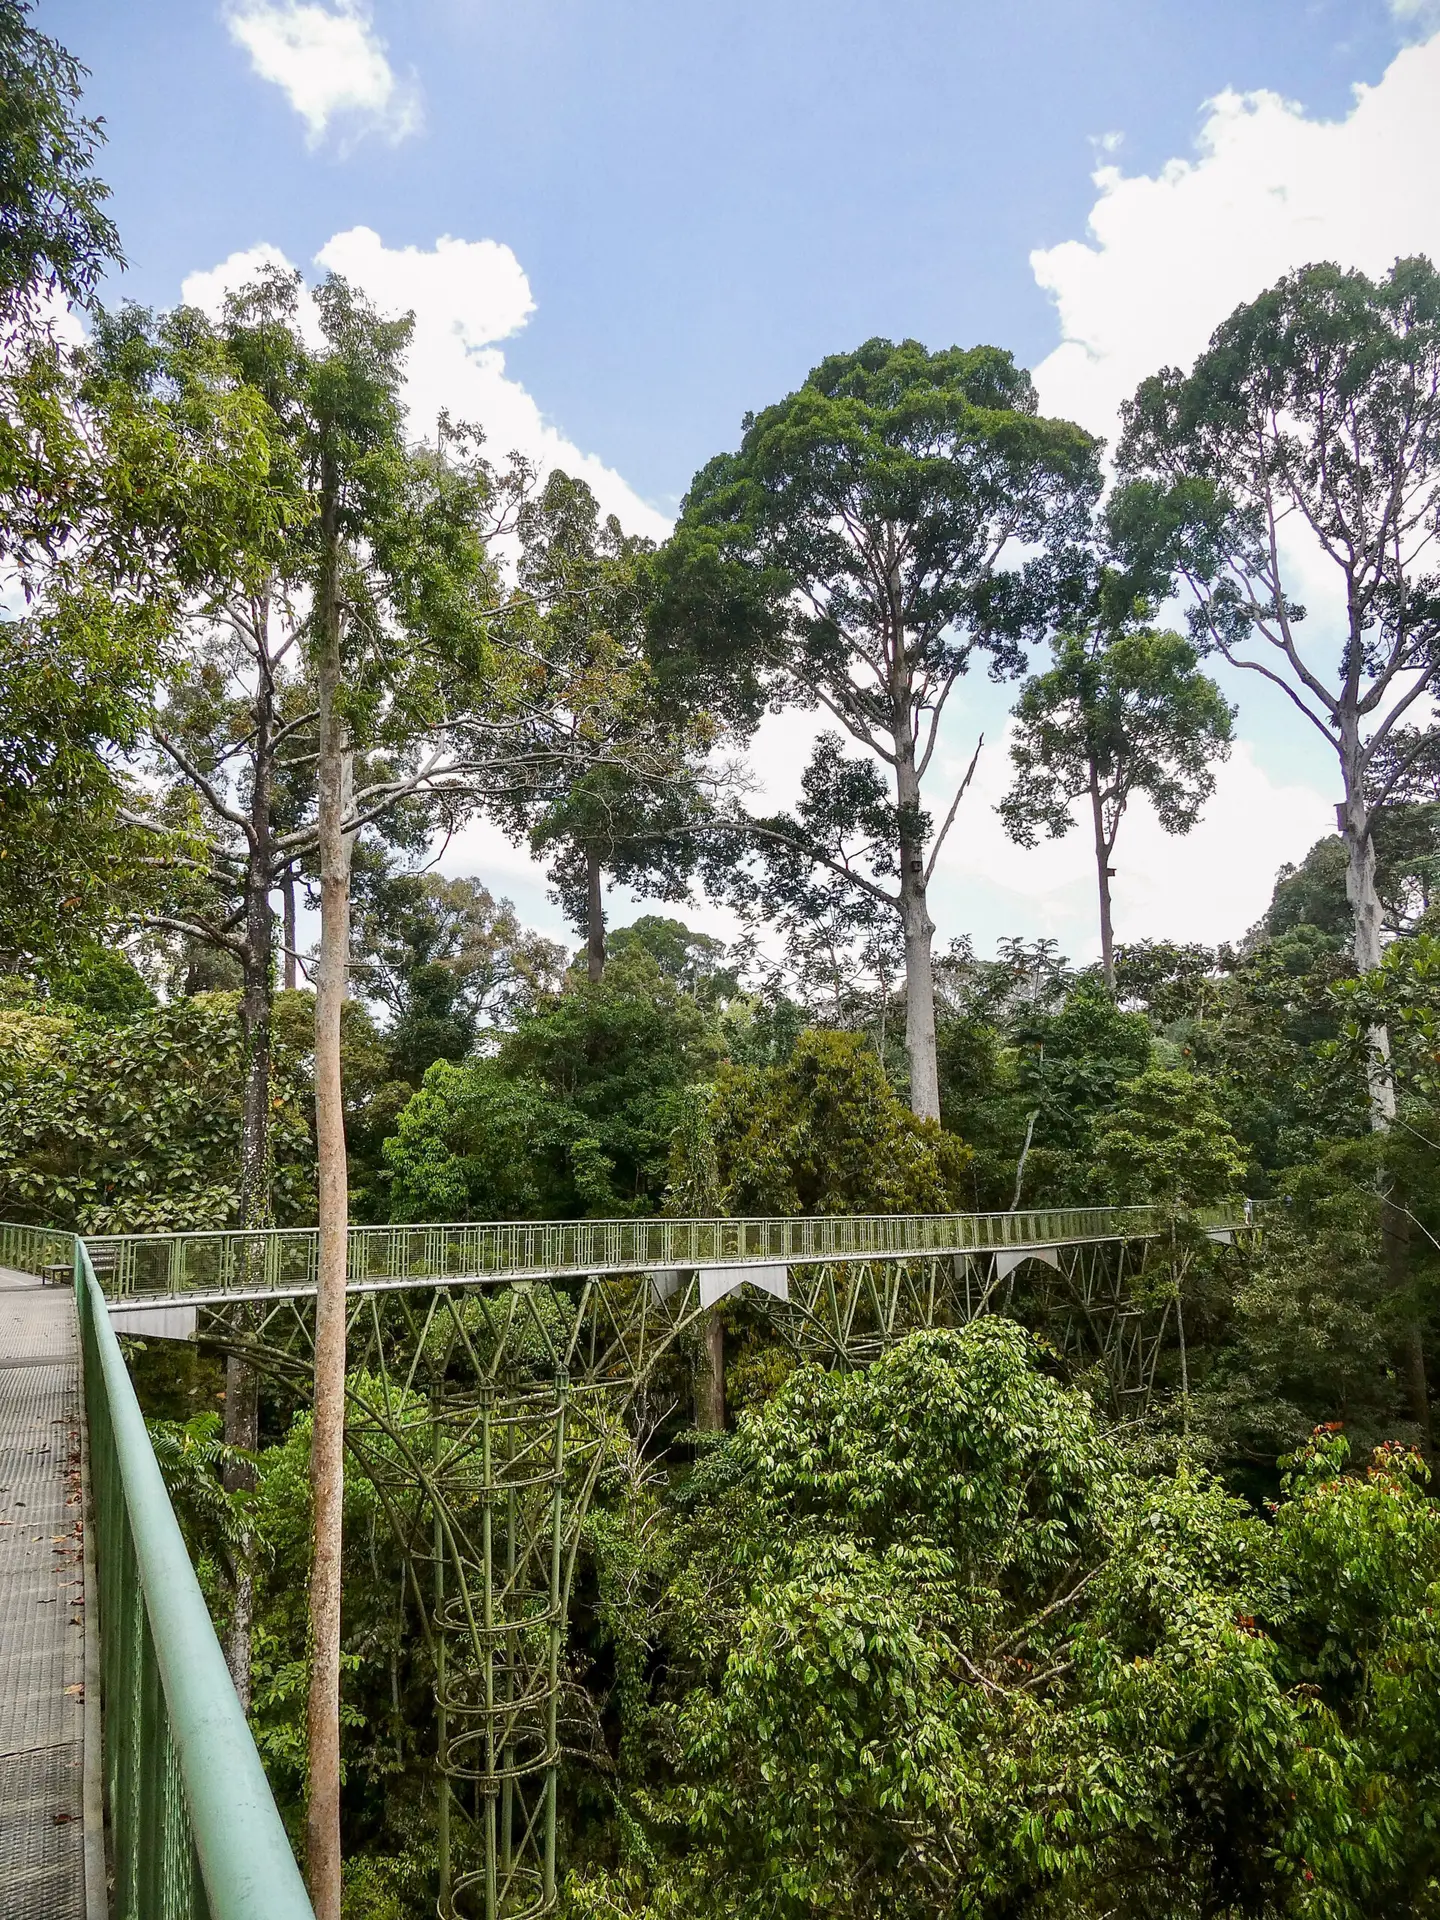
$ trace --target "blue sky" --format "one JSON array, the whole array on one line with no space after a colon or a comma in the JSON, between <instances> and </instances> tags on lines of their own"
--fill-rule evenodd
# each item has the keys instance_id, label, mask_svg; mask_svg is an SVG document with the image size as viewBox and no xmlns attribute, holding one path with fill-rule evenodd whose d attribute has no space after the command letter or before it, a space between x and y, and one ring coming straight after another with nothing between
<instances>
[{"instance_id":1,"label":"blue sky","mask_svg":"<svg viewBox=\"0 0 1440 1920\"><path fill-rule=\"evenodd\" d=\"M1055 342L1054 314L1030 273L1027 254L1084 230L1095 139L1119 132L1127 171L1149 171L1191 146L1201 101L1224 89L1272 88L1323 117L1345 111L1354 81L1379 79L1398 42L1382 0L1026 0L1010 6L905 0L736 0L721 8L670 0L378 0L372 15L397 74L416 76L424 127L395 146L374 135L306 150L304 126L278 88L256 77L212 0L50 0L42 15L93 70L92 95L110 124L106 168L132 267L125 290L160 304L176 297L183 274L265 239L304 262L334 233L363 222L394 245L430 246L440 233L505 240L524 264L539 310L509 356L511 367L579 445L599 451L648 499L672 512L698 464L734 437L741 412L786 392L820 358L877 332L941 343L991 338L1033 365Z\"/></svg>"},{"instance_id":2,"label":"blue sky","mask_svg":"<svg viewBox=\"0 0 1440 1920\"><path fill-rule=\"evenodd\" d=\"M308 267L322 249L388 304L418 307L416 413L443 401L546 457L588 462L635 524L658 529L701 462L736 439L741 414L790 390L819 357L879 332L938 344L994 340L1040 371L1042 402L1104 432L1118 396L1161 359L1189 357L1228 308L1301 259L1329 253L1380 270L1398 250L1440 251L1440 15L1418 0L1018 0L1007 6L926 0L735 0L727 7L587 0L42 0L37 17L92 69L89 96L111 136L104 162L130 267L113 291L163 305L185 282L263 244ZM1121 935L1173 931L1239 933L1263 903L1272 869L1322 829L1333 780L1314 744L1245 685L1239 750L1208 822L1188 843L1164 843L1141 824L1117 898ZM1017 855L980 816L1004 784L1003 750L994 749L936 906L942 933L1054 932L1077 955L1094 946L1083 844ZM473 867L553 928L542 879L484 828L446 861ZM802 754L804 727L787 721L757 744L759 775L781 796ZM957 762L982 724L997 739L1009 695L978 687L951 727Z\"/></svg>"}]
</instances>

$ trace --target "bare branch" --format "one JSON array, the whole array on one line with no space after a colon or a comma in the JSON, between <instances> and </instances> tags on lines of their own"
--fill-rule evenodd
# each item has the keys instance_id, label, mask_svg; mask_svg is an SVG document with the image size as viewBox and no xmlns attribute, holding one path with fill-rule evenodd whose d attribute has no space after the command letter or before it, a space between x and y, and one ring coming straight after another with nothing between
<instances>
[{"instance_id":1,"label":"bare branch","mask_svg":"<svg viewBox=\"0 0 1440 1920\"><path fill-rule=\"evenodd\" d=\"M927 887L933 874L940 851L956 816L960 804L973 779L984 742L983 732L979 737L976 748L962 780L955 794L943 824L933 843L931 853L924 872L924 879Z\"/></svg>"}]
</instances>

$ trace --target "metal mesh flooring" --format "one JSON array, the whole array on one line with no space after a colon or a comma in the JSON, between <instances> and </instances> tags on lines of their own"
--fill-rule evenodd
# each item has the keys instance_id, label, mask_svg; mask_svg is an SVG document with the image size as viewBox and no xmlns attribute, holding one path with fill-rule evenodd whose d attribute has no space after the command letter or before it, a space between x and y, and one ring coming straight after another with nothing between
<instances>
[{"instance_id":1,"label":"metal mesh flooring","mask_svg":"<svg viewBox=\"0 0 1440 1920\"><path fill-rule=\"evenodd\" d=\"M83 1800L84 1593L79 1438L78 1358L73 1302L66 1288L42 1288L32 1277L0 1269L0 1900L6 1920L84 1920Z\"/></svg>"}]
</instances>

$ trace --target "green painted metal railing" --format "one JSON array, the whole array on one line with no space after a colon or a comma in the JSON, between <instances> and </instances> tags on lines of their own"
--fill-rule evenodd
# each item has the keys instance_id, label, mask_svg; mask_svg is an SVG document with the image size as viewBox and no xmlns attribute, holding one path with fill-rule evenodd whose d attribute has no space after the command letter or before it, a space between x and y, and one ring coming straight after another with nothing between
<instances>
[{"instance_id":1,"label":"green painted metal railing","mask_svg":"<svg viewBox=\"0 0 1440 1920\"><path fill-rule=\"evenodd\" d=\"M105 1775L114 1871L114 1920L313 1920L311 1907L191 1565L87 1249L66 1235L66 1251L73 1250L76 1301L81 1337L99 1581Z\"/></svg>"},{"instance_id":2,"label":"green painted metal railing","mask_svg":"<svg viewBox=\"0 0 1440 1920\"><path fill-rule=\"evenodd\" d=\"M355 1288L440 1279L557 1277L769 1261L790 1263L873 1256L890 1258L943 1252L976 1252L1144 1237L1169 1219L1156 1208L1069 1208L995 1214L604 1220L351 1227L348 1238L348 1279ZM318 1240L314 1228L255 1232L212 1232L88 1237L107 1296L305 1292L314 1288ZM1232 1229L1245 1223L1244 1209L1236 1205L1195 1215L1200 1225Z\"/></svg>"},{"instance_id":3,"label":"green painted metal railing","mask_svg":"<svg viewBox=\"0 0 1440 1920\"><path fill-rule=\"evenodd\" d=\"M41 1274L47 1267L70 1266L73 1258L74 1237L70 1232L47 1228L0 1223L0 1267L26 1273Z\"/></svg>"}]
</instances>

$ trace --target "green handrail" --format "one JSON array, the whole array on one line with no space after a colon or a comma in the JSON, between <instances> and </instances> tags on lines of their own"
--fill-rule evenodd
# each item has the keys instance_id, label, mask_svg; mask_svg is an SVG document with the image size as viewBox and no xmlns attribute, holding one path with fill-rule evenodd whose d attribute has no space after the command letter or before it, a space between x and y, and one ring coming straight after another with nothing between
<instances>
[{"instance_id":1,"label":"green handrail","mask_svg":"<svg viewBox=\"0 0 1440 1920\"><path fill-rule=\"evenodd\" d=\"M87 1250L74 1240L74 1277L82 1350L99 1581L105 1772L114 1868L114 1920L313 1920L313 1912L196 1579Z\"/></svg>"},{"instance_id":2,"label":"green handrail","mask_svg":"<svg viewBox=\"0 0 1440 1920\"><path fill-rule=\"evenodd\" d=\"M855 1215L442 1223L349 1228L348 1277L350 1286L383 1288L415 1281L545 1278L758 1262L805 1263L837 1259L922 1257L932 1253L1004 1251L1020 1247L1142 1237L1168 1229L1169 1214L1154 1206L1056 1207L997 1214ZM319 1240L315 1228L86 1236L108 1298L313 1292ZM1247 1223L1247 1208L1241 1203L1199 1210L1192 1217L1197 1226L1231 1231Z\"/></svg>"},{"instance_id":3,"label":"green handrail","mask_svg":"<svg viewBox=\"0 0 1440 1920\"><path fill-rule=\"evenodd\" d=\"M64 1266L68 1268L72 1260L73 1235L69 1231L37 1226L0 1223L0 1267L23 1272L40 1274L48 1267Z\"/></svg>"}]
</instances>

